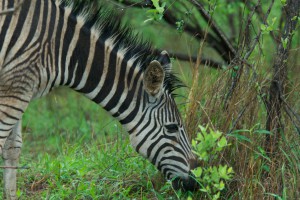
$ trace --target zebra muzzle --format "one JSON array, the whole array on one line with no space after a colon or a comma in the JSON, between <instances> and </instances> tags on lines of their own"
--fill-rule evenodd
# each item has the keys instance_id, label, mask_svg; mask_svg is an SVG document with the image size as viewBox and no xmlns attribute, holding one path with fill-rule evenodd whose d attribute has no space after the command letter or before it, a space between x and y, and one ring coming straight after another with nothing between
<instances>
[{"instance_id":1,"label":"zebra muzzle","mask_svg":"<svg viewBox=\"0 0 300 200\"><path fill-rule=\"evenodd\" d=\"M188 178L182 178L178 177L176 178L172 181L172 185L175 190L179 190L180 189L184 191L195 191L199 189L199 183L196 179L192 172L190 170ZM198 161L193 159L194 160L190 160L190 166L191 170L196 168L196 167L200 166L200 163Z\"/></svg>"},{"instance_id":2,"label":"zebra muzzle","mask_svg":"<svg viewBox=\"0 0 300 200\"><path fill-rule=\"evenodd\" d=\"M179 190L180 189L184 191L195 191L199 189L199 184L192 173L190 171L188 178L186 179L176 178L172 181L172 185L175 190Z\"/></svg>"}]
</instances>

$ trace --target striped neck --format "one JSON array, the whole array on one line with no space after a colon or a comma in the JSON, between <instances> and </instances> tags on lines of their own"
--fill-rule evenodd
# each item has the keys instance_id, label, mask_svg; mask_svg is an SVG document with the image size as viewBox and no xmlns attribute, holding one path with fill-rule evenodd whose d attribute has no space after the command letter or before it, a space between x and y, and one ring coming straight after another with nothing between
<instances>
[{"instance_id":1,"label":"striped neck","mask_svg":"<svg viewBox=\"0 0 300 200\"><path fill-rule=\"evenodd\" d=\"M135 118L141 118L136 113L142 113L143 106L142 105L144 93L142 85L142 76L143 72L141 60L139 57L143 54L151 54L148 52L137 52L138 48L135 49L129 46L125 46L130 39L128 35L124 35L122 32L110 33L108 29L113 28L108 24L103 24L103 26L90 26L82 15L76 16L71 9L60 4L59 11L61 19L58 20L57 32L62 32L56 35L56 39L58 52L57 58L57 65L60 66L57 72L57 78L54 85L65 85L83 94L88 98L100 105L123 124L129 130L134 126L136 122ZM65 37L60 37L63 33Z\"/></svg>"}]
</instances>

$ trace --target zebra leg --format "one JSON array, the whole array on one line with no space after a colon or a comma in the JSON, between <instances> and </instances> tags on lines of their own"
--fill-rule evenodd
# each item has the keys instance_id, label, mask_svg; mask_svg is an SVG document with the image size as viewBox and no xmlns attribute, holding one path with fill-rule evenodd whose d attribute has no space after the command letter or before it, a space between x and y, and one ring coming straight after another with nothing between
<instances>
[{"instance_id":1,"label":"zebra leg","mask_svg":"<svg viewBox=\"0 0 300 200\"><path fill-rule=\"evenodd\" d=\"M17 189L16 184L16 180L17 168L21 151L22 144L21 127L22 122L20 119L15 126L13 128L11 133L8 137L3 147L3 153L4 165L5 167L3 176L4 182L4 194L6 199L12 200L17 199L16 192Z\"/></svg>"},{"instance_id":2,"label":"zebra leg","mask_svg":"<svg viewBox=\"0 0 300 200\"><path fill-rule=\"evenodd\" d=\"M16 194L16 179L17 167L22 145L21 132L21 120L22 116L30 101L33 93L30 89L26 90L26 88L21 86L27 85L23 82L23 84L15 80L11 82L5 82L1 76L0 79L0 97L0 154L3 158L5 167L3 176L4 188L4 198L9 199L17 199Z\"/></svg>"}]
</instances>

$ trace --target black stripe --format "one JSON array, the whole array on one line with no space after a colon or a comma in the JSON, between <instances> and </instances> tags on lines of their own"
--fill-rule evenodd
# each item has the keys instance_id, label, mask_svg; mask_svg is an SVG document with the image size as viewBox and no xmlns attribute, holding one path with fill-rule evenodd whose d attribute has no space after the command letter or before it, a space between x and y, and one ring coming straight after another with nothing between
<instances>
[{"instance_id":1,"label":"black stripe","mask_svg":"<svg viewBox=\"0 0 300 200\"><path fill-rule=\"evenodd\" d=\"M128 94L124 102L120 107L116 115L112 115L115 117L118 117L120 112L121 113L122 113L126 111L129 107L131 102L132 102L136 92L138 92L138 95L137 93L136 97L139 101L139 103L135 105L137 106L135 107L139 107L140 103L140 99L142 98L142 89L141 84L139 87L138 82L142 72L140 71L139 70L138 75L137 73L133 82L133 86L132 86L131 90L129 90ZM131 121L123 119L124 120L124 124ZM140 88L137 88L138 87ZM137 90L139 91L136 91Z\"/></svg>"},{"instance_id":2,"label":"black stripe","mask_svg":"<svg viewBox=\"0 0 300 200\"><path fill-rule=\"evenodd\" d=\"M55 46L54 44L55 52L55 72L56 72L54 80L52 86L53 87L56 81L58 76L58 72L60 71L59 66L60 66L59 61L59 53L60 45L63 45L60 42L61 37L63 37L62 35L62 31L64 23L64 12L65 14L64 8L60 6L58 11L57 14L59 14L58 25L57 23L56 31L58 32L54 33L55 35ZM61 73L63 73L62 71Z\"/></svg>"},{"instance_id":3,"label":"black stripe","mask_svg":"<svg viewBox=\"0 0 300 200\"><path fill-rule=\"evenodd\" d=\"M6 96L0 96L0 98L13 98L26 103L29 103L29 101L23 99L18 96L10 95Z\"/></svg>"},{"instance_id":4,"label":"black stripe","mask_svg":"<svg viewBox=\"0 0 300 200\"><path fill-rule=\"evenodd\" d=\"M114 79L116 75L116 71L117 55L117 51L118 51L117 47L114 47L110 53L109 58L108 68L104 83L103 82L103 86L98 94L93 100L95 102L99 104L100 103L105 99L111 91L114 84ZM109 48L111 47L107 47L105 48Z\"/></svg>"},{"instance_id":5,"label":"black stripe","mask_svg":"<svg viewBox=\"0 0 300 200\"><path fill-rule=\"evenodd\" d=\"M120 119L120 123L124 125L124 124L128 124L129 122L133 121L133 120L136 116L139 110L141 101L142 86L140 85L137 92L138 92L136 99L137 99L134 110L128 115L127 116L127 117L121 120ZM130 97L128 96L130 95L126 96L130 98L133 99L134 95L133 95ZM126 104L128 104L127 108L129 105L129 103Z\"/></svg>"},{"instance_id":6,"label":"black stripe","mask_svg":"<svg viewBox=\"0 0 300 200\"><path fill-rule=\"evenodd\" d=\"M10 14L2 15L1 18L4 17L5 17L5 20L1 29L0 37L0 41L1 41L3 42L0 42L0 51L2 48L4 43L3 41L4 41L7 34L8 29L9 31L9 26L11 22L13 14L9 13ZM13 5L14 1L8 1L8 6L6 7L10 8L13 8ZM2 1L3 3L3 0Z\"/></svg>"},{"instance_id":7,"label":"black stripe","mask_svg":"<svg viewBox=\"0 0 300 200\"><path fill-rule=\"evenodd\" d=\"M8 53L11 49L16 43L20 36L25 23L26 19L28 15L28 12L30 8L31 1L27 2L22 4L18 20L17 24L11 39L6 53ZM27 24L26 24L27 26L29 25Z\"/></svg>"},{"instance_id":8,"label":"black stripe","mask_svg":"<svg viewBox=\"0 0 300 200\"><path fill-rule=\"evenodd\" d=\"M161 163L166 160L170 160L180 162L178 163L182 163L186 166L190 165L186 162L186 160L180 157L174 156L170 156L168 157L163 157L160 161L160 163ZM189 171L185 170L178 166L174 165L171 164L167 162L168 163L161 164L158 166L159 171L163 166L173 166L179 169L182 169L180 170L184 172L188 172Z\"/></svg>"},{"instance_id":9,"label":"black stripe","mask_svg":"<svg viewBox=\"0 0 300 200\"><path fill-rule=\"evenodd\" d=\"M139 152L139 151L142 146L148 139L157 127L156 123L155 122L154 126L146 135L139 143L136 147L136 151ZM161 132L162 127L160 127L160 129L156 132L157 134Z\"/></svg>"},{"instance_id":10,"label":"black stripe","mask_svg":"<svg viewBox=\"0 0 300 200\"><path fill-rule=\"evenodd\" d=\"M161 169L162 168L165 166L171 166L178 169L183 173L187 173L189 172L184 169L180 167L173 164L167 163L169 164L165 164L161 165ZM169 171L173 171L174 176L175 175L179 175L178 172L171 168L165 167L162 171L163 174L166 174L168 170ZM162 170L160 169L159 169L160 171Z\"/></svg>"},{"instance_id":11,"label":"black stripe","mask_svg":"<svg viewBox=\"0 0 300 200\"><path fill-rule=\"evenodd\" d=\"M6 132L10 132L12 129L13 128L9 129L0 129L0 131ZM5 136L0 136L0 139L6 139L9 135ZM0 147L2 147L1 144Z\"/></svg>"},{"instance_id":12,"label":"black stripe","mask_svg":"<svg viewBox=\"0 0 300 200\"><path fill-rule=\"evenodd\" d=\"M148 122L140 129L140 132L135 135L138 136L148 127L151 122L152 118L153 120L155 119L151 117L154 114L152 114L154 111L155 110L150 107L148 107L144 112L144 113L139 121L136 126L140 126L143 121L144 121L145 117L149 115L150 116L150 118L149 120L145 120ZM157 127L156 124L157 123L154 123L155 127ZM153 128L151 128L153 129L148 132L152 131L153 130L154 132ZM148 113L149 111L149 114Z\"/></svg>"},{"instance_id":13,"label":"black stripe","mask_svg":"<svg viewBox=\"0 0 300 200\"><path fill-rule=\"evenodd\" d=\"M11 72L15 73L16 69L20 67L18 66L29 66L33 63L37 61L34 61L37 59L39 55L36 53L40 50L38 48L30 54L27 58L28 59L26 59L21 62L20 62L14 67L9 70L8 70L4 73L9 74ZM18 72L25 72L27 73L28 68L20 68ZM28 51L24 51L23 54L27 52ZM6 63L9 64L9 63L10 62ZM11 61L13 61L12 59ZM29 52L29 49L28 50Z\"/></svg>"},{"instance_id":14,"label":"black stripe","mask_svg":"<svg viewBox=\"0 0 300 200\"><path fill-rule=\"evenodd\" d=\"M73 76L76 64L78 62L77 70L76 70L75 74L75 78L73 86L70 87L73 88L77 86L82 78L84 71L86 67L89 56L90 42L90 33L89 31L85 31L82 27L79 32L80 33L75 32L75 34L79 34L78 42L77 43L73 53L71 57L69 69L69 75L68 80L66 85L68 85L71 83ZM96 66L96 67L100 68L95 70L101 70L101 66ZM96 64L94 65L99 65L100 63ZM99 72L98 75L100 74Z\"/></svg>"},{"instance_id":15,"label":"black stripe","mask_svg":"<svg viewBox=\"0 0 300 200\"><path fill-rule=\"evenodd\" d=\"M7 126L13 126L15 124L12 124L5 122L4 121L0 119L0 123Z\"/></svg>"},{"instance_id":16,"label":"black stripe","mask_svg":"<svg viewBox=\"0 0 300 200\"><path fill-rule=\"evenodd\" d=\"M147 114L143 114L141 118L140 118L138 123L130 130L128 131L130 135L134 130L138 129L137 128L137 126L138 128L143 121L144 121L146 115ZM143 128L147 127L149 125L150 121L149 119L142 129L143 131ZM146 109L147 110L142 112L147 113L149 108L149 107ZM149 111L152 112L152 110ZM139 134L138 132L137 134Z\"/></svg>"},{"instance_id":17,"label":"black stripe","mask_svg":"<svg viewBox=\"0 0 300 200\"><path fill-rule=\"evenodd\" d=\"M18 120L20 119L16 117L9 114L8 113L1 110L0 111L2 113L7 117L14 120Z\"/></svg>"},{"instance_id":18,"label":"black stripe","mask_svg":"<svg viewBox=\"0 0 300 200\"><path fill-rule=\"evenodd\" d=\"M170 180L172 175L174 176L175 174L175 178L177 176L178 172L171 168L167 168L167 170L164 170L168 172L165 172L165 177L168 179L166 180Z\"/></svg>"},{"instance_id":19,"label":"black stripe","mask_svg":"<svg viewBox=\"0 0 300 200\"><path fill-rule=\"evenodd\" d=\"M170 140L165 142L163 142L165 143L158 148L153 157L151 162L154 164L156 163L156 160L159 154L162 150L163 149L167 147L173 148L175 152L184 156L185 155L183 151L175 146L171 144L172 138L174 137L170 137L165 135L164 136L160 136L157 141L154 142L148 147L147 152L147 157L149 158L153 149L157 144L159 141L164 140Z\"/></svg>"},{"instance_id":20,"label":"black stripe","mask_svg":"<svg viewBox=\"0 0 300 200\"><path fill-rule=\"evenodd\" d=\"M113 96L104 108L105 110L109 111L115 107L120 101L120 98L124 92L125 84L125 80L126 74L127 62L124 60L122 60L121 65L119 69L119 78L116 82L117 86L116 90Z\"/></svg>"},{"instance_id":21,"label":"black stripe","mask_svg":"<svg viewBox=\"0 0 300 200\"><path fill-rule=\"evenodd\" d=\"M76 17L71 14L70 14L67 21L67 27L65 33L64 32L62 36L63 38L62 51L60 67L61 65L61 79L60 84L61 86L64 82L66 77L65 76L66 67L67 68L69 68L69 66L66 66L66 58L69 50L69 46L71 45L72 40L74 36L76 24Z\"/></svg>"},{"instance_id":22,"label":"black stripe","mask_svg":"<svg viewBox=\"0 0 300 200\"><path fill-rule=\"evenodd\" d=\"M52 40L54 37L54 33L56 17L56 5L51 0L51 9L49 15L50 13L50 20L48 26L49 26L49 30L47 42L49 45L47 46L49 54L50 64L49 62L47 67L46 65L47 68L51 69L51 71L54 71L55 65L54 67L55 63L53 61L54 57L52 49L53 48L52 44ZM52 84L51 82L50 91L53 88L55 81L53 80ZM40 87L40 83L38 87L39 89Z\"/></svg>"},{"instance_id":23,"label":"black stripe","mask_svg":"<svg viewBox=\"0 0 300 200\"><path fill-rule=\"evenodd\" d=\"M36 3L35 7L32 21L30 25L31 26L30 31L26 40L23 45L16 53L13 59L15 59L19 57L24 54L25 49L28 48L30 43L34 37L37 30L37 27L40 19L40 15L39 15L41 7L41 1L35 1Z\"/></svg>"},{"instance_id":24,"label":"black stripe","mask_svg":"<svg viewBox=\"0 0 300 200\"><path fill-rule=\"evenodd\" d=\"M119 108L119 109L116 113L111 116L116 117L117 117L122 113L126 111L129 107L131 102L132 102L135 95L137 84L140 77L142 73L142 71L139 71L137 75L134 77L133 76L134 69L136 68L137 63L134 63L130 69L128 74L127 75L127 83L128 87L130 86L130 82L132 81L132 78L134 78L133 85L131 89L129 88L127 89L129 90L127 95L126 98L122 104ZM137 98L142 98L141 95L138 95Z\"/></svg>"},{"instance_id":25,"label":"black stripe","mask_svg":"<svg viewBox=\"0 0 300 200\"><path fill-rule=\"evenodd\" d=\"M48 48L49 43L45 42L41 48L42 48L41 56L43 59L41 60L42 64L42 65L46 71L46 80L44 80L45 87L42 93L42 95L45 91L45 89L46 89L50 79L50 68L48 65L48 60L47 55L48 57L49 51L46 56L45 54L46 52L46 48ZM45 38L45 32L48 26L48 29L49 27L48 20L49 5L48 2L44 2L43 13L42 27L41 29L45 31L42 31L40 37L39 35L39 40L44 41L42 40L47 41L48 38ZM48 30L47 35L51 31L49 28ZM49 17L51 16L51 12L50 10Z\"/></svg>"},{"instance_id":26,"label":"black stripe","mask_svg":"<svg viewBox=\"0 0 300 200\"><path fill-rule=\"evenodd\" d=\"M86 94L91 92L96 88L100 81L101 77L103 73L104 57L105 56L104 45L96 45L95 54L92 63L90 71L88 75L86 83L82 89L78 90L79 92L84 93ZM74 84L74 87L77 87L79 84L82 78L85 68L85 66L78 66L79 68L77 69L76 76ZM90 41L87 45L87 47L90 47ZM88 59L88 54L87 57Z\"/></svg>"}]
</instances>

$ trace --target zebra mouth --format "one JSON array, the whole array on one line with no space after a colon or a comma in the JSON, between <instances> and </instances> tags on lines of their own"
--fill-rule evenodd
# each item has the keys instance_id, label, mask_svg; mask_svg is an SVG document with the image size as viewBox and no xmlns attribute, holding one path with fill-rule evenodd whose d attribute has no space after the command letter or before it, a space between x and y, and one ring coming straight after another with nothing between
<instances>
[{"instance_id":1,"label":"zebra mouth","mask_svg":"<svg viewBox=\"0 0 300 200\"><path fill-rule=\"evenodd\" d=\"M192 173L189 173L189 175L187 179L183 179L179 177L175 178L172 182L172 185L175 190L179 190L180 189L184 191L191 191L193 192L199 189L199 184Z\"/></svg>"}]
</instances>

